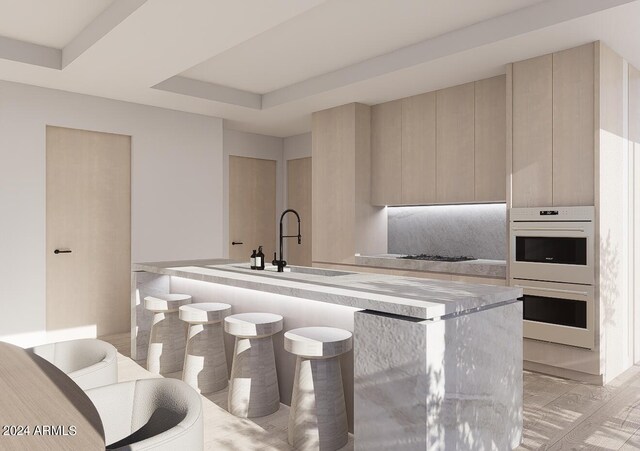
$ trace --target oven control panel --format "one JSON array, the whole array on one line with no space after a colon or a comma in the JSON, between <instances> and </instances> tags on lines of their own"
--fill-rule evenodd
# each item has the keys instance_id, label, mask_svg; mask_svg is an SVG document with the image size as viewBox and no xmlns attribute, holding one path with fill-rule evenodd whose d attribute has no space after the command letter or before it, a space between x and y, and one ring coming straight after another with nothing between
<instances>
[{"instance_id":1,"label":"oven control panel","mask_svg":"<svg viewBox=\"0 0 640 451\"><path fill-rule=\"evenodd\" d=\"M591 206L579 206L575 207L546 207L512 208L510 211L510 221L514 222L531 221L568 221L591 222L594 220L595 208Z\"/></svg>"}]
</instances>

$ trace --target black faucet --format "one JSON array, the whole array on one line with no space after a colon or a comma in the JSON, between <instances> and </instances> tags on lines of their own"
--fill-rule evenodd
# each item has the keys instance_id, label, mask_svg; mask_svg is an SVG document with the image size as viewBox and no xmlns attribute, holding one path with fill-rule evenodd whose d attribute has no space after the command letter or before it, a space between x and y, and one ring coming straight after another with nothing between
<instances>
[{"instance_id":1,"label":"black faucet","mask_svg":"<svg viewBox=\"0 0 640 451\"><path fill-rule=\"evenodd\" d=\"M300 223L300 216L295 210L291 209L286 209L282 214L280 218L280 227L279 232L280 240L280 244L279 248L280 256L279 261L276 257L276 253L274 251L274 259L272 262L272 264L277 266L277 272L283 272L284 268L288 263L283 259L283 238L297 237L298 244L301 244ZM283 220L285 215L290 212L296 215L298 223L298 235L291 235L283 236Z\"/></svg>"}]
</instances>

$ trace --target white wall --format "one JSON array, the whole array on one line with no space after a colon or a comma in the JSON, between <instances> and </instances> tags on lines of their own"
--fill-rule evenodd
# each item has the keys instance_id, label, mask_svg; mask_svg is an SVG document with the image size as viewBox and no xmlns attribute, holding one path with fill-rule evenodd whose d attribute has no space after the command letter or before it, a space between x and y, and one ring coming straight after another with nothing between
<instances>
[{"instance_id":1,"label":"white wall","mask_svg":"<svg viewBox=\"0 0 640 451\"><path fill-rule=\"evenodd\" d=\"M223 133L224 151L224 219L223 232L224 239L223 243L224 255L228 257L229 247L229 241L228 218L229 210L228 197L229 182L228 178L229 168L229 155L266 159L276 161L276 221L279 221L279 215L284 209L285 177L285 165L283 159L283 138L242 132L228 129L224 129ZM276 226L276 241L278 238L279 230Z\"/></svg>"},{"instance_id":2,"label":"white wall","mask_svg":"<svg viewBox=\"0 0 640 451\"><path fill-rule=\"evenodd\" d=\"M45 341L45 237L45 126L49 125L132 135L132 261L144 261L207 258L223 255L223 174L222 119L215 118L0 81L0 307L0 340L11 341L25 346Z\"/></svg>"},{"instance_id":3,"label":"white wall","mask_svg":"<svg viewBox=\"0 0 640 451\"><path fill-rule=\"evenodd\" d=\"M311 132L284 138L284 159L286 160L303 158L312 156L312 139Z\"/></svg>"}]
</instances>

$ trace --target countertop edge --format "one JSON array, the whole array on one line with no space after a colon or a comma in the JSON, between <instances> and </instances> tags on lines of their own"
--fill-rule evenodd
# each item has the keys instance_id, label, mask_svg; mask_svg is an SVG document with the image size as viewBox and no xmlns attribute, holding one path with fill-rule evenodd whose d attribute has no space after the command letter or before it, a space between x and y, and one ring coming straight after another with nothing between
<instances>
[{"instance_id":1,"label":"countertop edge","mask_svg":"<svg viewBox=\"0 0 640 451\"><path fill-rule=\"evenodd\" d=\"M435 318L452 312L465 311L468 307L460 306L451 300L451 308L442 300L417 299L400 295L395 296L389 293L377 293L373 295L362 288L329 284L324 284L314 281L295 281L287 280L285 284L274 283L274 279L262 279L263 276L257 276L240 272L230 272L222 269L208 268L209 274L199 272L177 269L181 266L222 265L238 262L226 259L190 260L191 261L133 263L132 272L147 272L180 277L207 282L262 291L277 294L330 303L363 310L367 309L377 311L423 319ZM489 305L517 298L521 293L520 289L509 287L493 287L500 289L493 292L469 296L464 299L472 300L483 305ZM357 273L365 278L365 282L373 276L379 276L391 281L397 279L413 279L397 276ZM332 287L333 294L328 292L327 286ZM449 283L459 283L443 281Z\"/></svg>"}]
</instances>

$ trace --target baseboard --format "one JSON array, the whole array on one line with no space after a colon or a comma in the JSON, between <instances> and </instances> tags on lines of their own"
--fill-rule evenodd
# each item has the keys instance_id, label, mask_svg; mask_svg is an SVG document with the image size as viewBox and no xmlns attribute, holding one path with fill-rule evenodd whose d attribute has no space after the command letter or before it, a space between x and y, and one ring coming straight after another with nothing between
<instances>
[{"instance_id":1,"label":"baseboard","mask_svg":"<svg viewBox=\"0 0 640 451\"><path fill-rule=\"evenodd\" d=\"M523 368L526 370L549 375L562 378L600 386L604 385L604 375L595 375L568 369L556 367L535 362L527 361L523 361Z\"/></svg>"}]
</instances>

